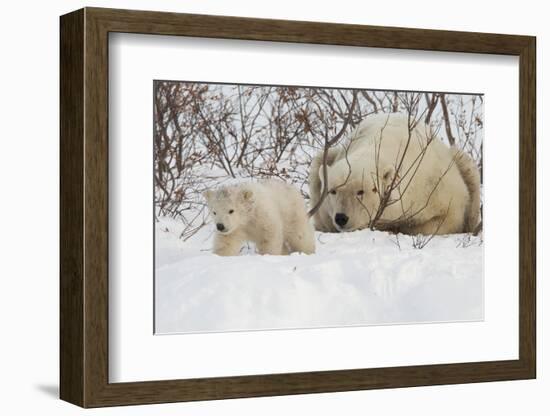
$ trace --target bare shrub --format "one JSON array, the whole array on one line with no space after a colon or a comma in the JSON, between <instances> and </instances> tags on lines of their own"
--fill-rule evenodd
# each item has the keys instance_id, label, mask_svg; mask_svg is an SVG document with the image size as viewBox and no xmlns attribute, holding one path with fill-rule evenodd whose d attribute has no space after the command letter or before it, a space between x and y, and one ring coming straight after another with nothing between
<instances>
[{"instance_id":1,"label":"bare shrub","mask_svg":"<svg viewBox=\"0 0 550 416\"><path fill-rule=\"evenodd\" d=\"M309 167L314 156L338 145L355 126L371 114L398 112L410 114L411 129L418 122L428 123L434 131L445 130L445 137L434 134L433 140L453 141L457 147L465 149L482 170L483 99L482 95L455 95L447 94L277 86L231 85L168 81L154 81L154 181L155 213L156 217L173 217L183 222L184 228L181 238L189 238L208 221L201 192L232 180L252 180L275 177L294 184L309 199L308 177ZM371 227L383 227L379 220L386 206L400 202L394 201L380 189L380 209L372 214ZM402 182L403 172L396 168L401 174L393 179L390 190L407 189L407 183ZM316 206L310 207L310 215L323 203L324 196ZM404 213L405 218L415 213Z\"/></svg>"}]
</instances>

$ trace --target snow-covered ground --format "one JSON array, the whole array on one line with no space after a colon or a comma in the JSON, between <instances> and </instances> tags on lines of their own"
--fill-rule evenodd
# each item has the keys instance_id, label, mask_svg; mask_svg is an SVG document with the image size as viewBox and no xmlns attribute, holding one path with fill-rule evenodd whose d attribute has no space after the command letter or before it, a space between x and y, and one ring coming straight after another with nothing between
<instances>
[{"instance_id":1,"label":"snow-covered ground","mask_svg":"<svg viewBox=\"0 0 550 416\"><path fill-rule=\"evenodd\" d=\"M182 230L181 222L161 217L155 229L155 329L157 334L347 326L483 320L483 245L480 238L464 235L436 236L423 249L413 248L413 237L368 230L337 234L316 233L317 251L315 255L263 256L256 254L253 247L245 247L239 257L220 257L211 253L213 229L210 223L184 242L180 237Z\"/></svg>"}]
</instances>

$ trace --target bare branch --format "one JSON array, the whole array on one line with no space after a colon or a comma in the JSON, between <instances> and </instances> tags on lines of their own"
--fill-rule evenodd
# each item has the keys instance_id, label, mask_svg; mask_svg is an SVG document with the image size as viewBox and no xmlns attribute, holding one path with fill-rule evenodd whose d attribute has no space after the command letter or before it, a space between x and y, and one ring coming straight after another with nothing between
<instances>
[{"instance_id":1,"label":"bare branch","mask_svg":"<svg viewBox=\"0 0 550 416\"><path fill-rule=\"evenodd\" d=\"M330 140L327 133L325 136L323 154L322 173L323 171L323 187L321 195L318 202L309 210L308 215L310 217L314 215L319 209L328 195L328 189L327 185L328 181L328 168L327 163L328 153L331 147L335 145L338 142L345 132L353 116L353 111L357 102L357 91L354 90L352 102L348 109L348 115L343 124L339 132ZM348 180L351 173L351 167L348 160Z\"/></svg>"}]
</instances>

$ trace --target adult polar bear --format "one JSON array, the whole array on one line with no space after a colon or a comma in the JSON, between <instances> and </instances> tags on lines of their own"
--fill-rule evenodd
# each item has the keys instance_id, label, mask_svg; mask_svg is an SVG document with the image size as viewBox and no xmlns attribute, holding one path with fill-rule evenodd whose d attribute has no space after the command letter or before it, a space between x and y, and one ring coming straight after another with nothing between
<instances>
[{"instance_id":1,"label":"adult polar bear","mask_svg":"<svg viewBox=\"0 0 550 416\"><path fill-rule=\"evenodd\" d=\"M351 231L368 227L381 210L374 227L412 235L421 234L425 235L470 232L479 224L480 202L480 173L471 158L460 150L443 144L422 121L409 128L409 116L397 113L368 116L352 133L349 139L343 145L330 149L327 155L328 195L313 217L316 230L327 232ZM323 192L323 151L312 160L309 176L311 207L317 204ZM384 192L388 192L386 202L381 204Z\"/></svg>"}]
</instances>

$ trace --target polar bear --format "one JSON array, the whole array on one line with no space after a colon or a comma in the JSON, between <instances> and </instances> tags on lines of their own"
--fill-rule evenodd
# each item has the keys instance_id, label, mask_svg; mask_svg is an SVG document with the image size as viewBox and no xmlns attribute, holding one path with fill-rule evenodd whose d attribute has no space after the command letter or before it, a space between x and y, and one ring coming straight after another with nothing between
<instances>
[{"instance_id":1,"label":"polar bear","mask_svg":"<svg viewBox=\"0 0 550 416\"><path fill-rule=\"evenodd\" d=\"M242 246L245 241L254 242L259 253L264 254L279 255L300 252L307 254L311 254L315 252L314 230L308 219L304 199L298 190L292 186L281 181L273 180L228 186L215 190L208 190L203 193L216 228L213 250L215 254L223 256L233 256L238 255Z\"/></svg>"},{"instance_id":2,"label":"polar bear","mask_svg":"<svg viewBox=\"0 0 550 416\"><path fill-rule=\"evenodd\" d=\"M348 140L338 147L330 149L327 154L327 196L313 218L316 230L327 232L351 231L368 227L374 222L374 228L413 235L422 234L427 235L472 232L479 222L480 208L480 179L479 170L471 158L459 149L445 145L424 122L413 123L406 114L392 113L369 116L358 125ZM324 184L323 151L313 159L309 172L310 206L315 206L321 198Z\"/></svg>"}]
</instances>

